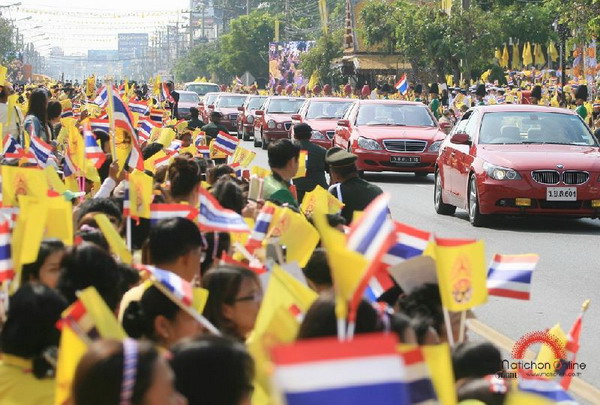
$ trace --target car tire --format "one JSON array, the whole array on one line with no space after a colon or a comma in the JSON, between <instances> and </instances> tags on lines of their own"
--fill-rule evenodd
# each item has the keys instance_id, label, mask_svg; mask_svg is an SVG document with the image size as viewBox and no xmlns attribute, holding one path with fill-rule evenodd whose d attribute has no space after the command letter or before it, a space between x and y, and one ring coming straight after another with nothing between
<instances>
[{"instance_id":1,"label":"car tire","mask_svg":"<svg viewBox=\"0 0 600 405\"><path fill-rule=\"evenodd\" d=\"M250 139L251 135L244 129L242 129L242 139L245 141L250 141Z\"/></svg>"},{"instance_id":2,"label":"car tire","mask_svg":"<svg viewBox=\"0 0 600 405\"><path fill-rule=\"evenodd\" d=\"M485 226L488 222L489 216L480 213L479 208L479 199L478 194L475 174L471 174L469 182L468 197L468 205L467 205L469 217L469 221L473 226L478 227Z\"/></svg>"},{"instance_id":3,"label":"car tire","mask_svg":"<svg viewBox=\"0 0 600 405\"><path fill-rule=\"evenodd\" d=\"M254 141L253 143L254 147L261 147L261 139L255 135L254 137Z\"/></svg>"},{"instance_id":4,"label":"car tire","mask_svg":"<svg viewBox=\"0 0 600 405\"><path fill-rule=\"evenodd\" d=\"M452 215L456 212L456 207L452 205L443 202L442 193L442 189L441 178L437 170L434 177L434 208L437 214L444 215Z\"/></svg>"},{"instance_id":5,"label":"car tire","mask_svg":"<svg viewBox=\"0 0 600 405\"><path fill-rule=\"evenodd\" d=\"M265 137L264 139L264 135L261 134L261 146L263 150L266 150L268 147L268 143L266 139Z\"/></svg>"}]
</instances>

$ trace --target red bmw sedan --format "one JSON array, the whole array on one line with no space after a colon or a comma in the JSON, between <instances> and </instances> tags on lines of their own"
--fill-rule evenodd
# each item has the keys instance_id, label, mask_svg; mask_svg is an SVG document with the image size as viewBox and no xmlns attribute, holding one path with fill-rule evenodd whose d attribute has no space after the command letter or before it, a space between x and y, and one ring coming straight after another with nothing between
<instances>
[{"instance_id":1,"label":"red bmw sedan","mask_svg":"<svg viewBox=\"0 0 600 405\"><path fill-rule=\"evenodd\" d=\"M419 176L426 176L433 172L440 145L445 136L428 107L421 103L395 100L357 100L347 111L342 119L338 121L334 135L333 144L356 154L358 158L356 163L360 172L368 171L381 172L385 171L412 172Z\"/></svg>"},{"instance_id":2,"label":"red bmw sedan","mask_svg":"<svg viewBox=\"0 0 600 405\"><path fill-rule=\"evenodd\" d=\"M435 168L434 208L438 214L452 215L457 208L467 209L471 223L475 226L483 226L492 214L518 215L523 214L535 214L598 218L600 214L600 144L578 115L566 109L527 105L494 105L473 108L466 113L442 144Z\"/></svg>"}]
</instances>

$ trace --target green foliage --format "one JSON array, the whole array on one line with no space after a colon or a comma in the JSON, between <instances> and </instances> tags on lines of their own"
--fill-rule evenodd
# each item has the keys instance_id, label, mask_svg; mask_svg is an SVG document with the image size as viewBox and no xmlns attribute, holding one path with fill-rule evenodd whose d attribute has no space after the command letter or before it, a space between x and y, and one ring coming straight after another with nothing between
<instances>
[{"instance_id":1,"label":"green foliage","mask_svg":"<svg viewBox=\"0 0 600 405\"><path fill-rule=\"evenodd\" d=\"M303 71L303 76L309 78L315 72L316 72L322 84L330 84L335 87L342 82L342 77L339 71L331 68L332 62L336 59L342 58L342 48L343 30L338 30L333 33L322 35L316 42L315 46L302 55L300 67Z\"/></svg>"},{"instance_id":2,"label":"green foliage","mask_svg":"<svg viewBox=\"0 0 600 405\"><path fill-rule=\"evenodd\" d=\"M216 41L211 43L201 44L193 48L185 57L178 60L175 66L175 73L177 80L186 82L187 81L191 81L198 77L202 77L211 78L214 72L218 70L219 53L218 44Z\"/></svg>"},{"instance_id":3,"label":"green foliage","mask_svg":"<svg viewBox=\"0 0 600 405\"><path fill-rule=\"evenodd\" d=\"M6 65L15 58L16 45L13 41L14 35L13 28L11 24L8 20L4 18L0 18L0 61L2 65Z\"/></svg>"}]
</instances>

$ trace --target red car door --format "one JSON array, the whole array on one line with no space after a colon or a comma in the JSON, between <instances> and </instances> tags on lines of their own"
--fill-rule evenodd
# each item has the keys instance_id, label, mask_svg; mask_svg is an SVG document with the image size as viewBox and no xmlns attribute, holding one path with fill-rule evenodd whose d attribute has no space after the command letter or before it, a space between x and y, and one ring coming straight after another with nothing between
<instances>
[{"instance_id":1,"label":"red car door","mask_svg":"<svg viewBox=\"0 0 600 405\"><path fill-rule=\"evenodd\" d=\"M448 141L441 154L442 170L442 181L444 189L454 195L457 195L457 176L458 164L457 159L458 147L461 146ZM462 118L453 129L449 135L450 139L455 133L463 133L470 117L471 112L466 112Z\"/></svg>"},{"instance_id":2,"label":"red car door","mask_svg":"<svg viewBox=\"0 0 600 405\"><path fill-rule=\"evenodd\" d=\"M463 131L468 134L471 141L470 145L456 145L456 176L453 182L455 193L461 201L463 201L466 207L468 195L467 191L469 180L469 174L474 158L472 152L474 149L472 143L476 136L477 129L479 128L481 114L474 112L469 118Z\"/></svg>"}]
</instances>

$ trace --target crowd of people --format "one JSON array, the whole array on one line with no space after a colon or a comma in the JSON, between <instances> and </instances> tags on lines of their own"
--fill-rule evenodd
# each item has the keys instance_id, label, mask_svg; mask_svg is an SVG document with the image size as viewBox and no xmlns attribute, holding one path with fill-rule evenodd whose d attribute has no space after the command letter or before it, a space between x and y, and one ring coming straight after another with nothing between
<instances>
[{"instance_id":1,"label":"crowd of people","mask_svg":"<svg viewBox=\"0 0 600 405\"><path fill-rule=\"evenodd\" d=\"M276 385L262 381L271 369L248 342L253 341L267 351L275 344L339 336L339 291L328 248L319 243L312 245L300 272L287 281L277 309L267 295L293 252L291 244L285 246L267 225L279 210L286 210L290 223L299 218L310 232L291 235L298 241L309 239L311 231L345 233L383 190L358 177L355 155L336 147L327 151L310 143L311 127L301 123L294 128L295 140L283 139L268 145L268 169L243 167L218 148L219 124L216 115L210 128L200 124L196 113L189 122L172 118L174 101L167 86L94 87L87 95L85 87L60 83L24 87L15 93L10 83L4 83L0 95L0 119L4 124L2 167L15 167L23 170L59 173L59 178L44 184L48 197L29 187L9 189L3 178L4 204L0 212L13 247L12 267L4 268L1 323L0 404L13 405L68 403L75 405L150 404L231 405L276 403ZM374 300L361 299L356 311L355 336L378 333L394 335L398 342L416 347L452 343L449 374L409 388L410 401L392 400L386 403L421 403L441 396L442 387L450 387L451 396L464 403L503 404L514 384L497 376L502 369L501 350L489 342L469 341L459 333L459 314L451 314L451 323L445 322L438 284L426 276L418 283L389 278L392 286ZM31 215L32 197L42 204L67 203L73 218L65 221L66 233L49 238L42 228L32 261L14 253L20 237L26 245L36 244L33 233L22 236L20 224ZM111 126L119 113L116 99L105 101L103 91L122 100L147 102L147 111L134 114L127 108L126 115L138 123L133 132ZM69 329L78 336L86 349L69 374L65 365L75 348L61 344ZM74 314L91 286L104 304L87 309L89 323L77 322ZM306 210L306 201L319 189L328 190L334 208ZM203 223L220 220L220 215L242 223L254 224L241 234ZM180 212L158 219L150 215L131 215L134 209L141 213L145 207L176 207ZM143 174L151 184L148 202L135 179ZM122 330L122 340L107 334L105 325L114 321ZM157 114L151 133L142 136L141 124ZM257 338L257 321L261 316L271 322ZM143 171L132 161L138 147L145 164ZM429 367L443 367L445 357L428 360ZM101 323L93 314L105 305L108 310ZM39 140L49 148L47 156L39 156ZM85 165L73 174L72 163L81 158ZM205 294L187 301L188 289ZM113 231L103 228L101 217L107 217ZM7 205L7 193L13 193L17 204ZM200 211L190 216L179 213L187 208ZM319 214L326 218L326 227L317 226ZM109 130L94 126L106 118ZM130 261L117 242L128 246ZM277 335L292 330L291 340ZM215 212L203 212L203 206L217 207ZM309 150L305 163L300 161L301 152ZM308 301L294 301L298 296L309 297ZM441 106L453 104L442 97ZM76 147L85 144L81 157Z\"/></svg>"}]
</instances>

